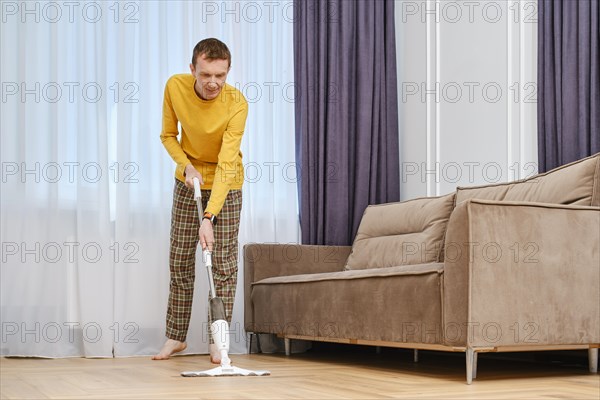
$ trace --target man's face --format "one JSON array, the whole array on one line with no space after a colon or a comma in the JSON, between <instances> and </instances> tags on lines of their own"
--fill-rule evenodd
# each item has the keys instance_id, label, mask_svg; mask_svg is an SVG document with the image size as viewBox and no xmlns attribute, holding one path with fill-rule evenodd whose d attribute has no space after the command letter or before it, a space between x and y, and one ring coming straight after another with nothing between
<instances>
[{"instance_id":1,"label":"man's face","mask_svg":"<svg viewBox=\"0 0 600 400\"><path fill-rule=\"evenodd\" d=\"M229 68L229 60L217 59L210 60L206 58L205 53L196 58L196 65L190 64L191 73L193 74L196 79L195 89L197 94L204 100L211 100L217 97L221 91L225 83Z\"/></svg>"}]
</instances>

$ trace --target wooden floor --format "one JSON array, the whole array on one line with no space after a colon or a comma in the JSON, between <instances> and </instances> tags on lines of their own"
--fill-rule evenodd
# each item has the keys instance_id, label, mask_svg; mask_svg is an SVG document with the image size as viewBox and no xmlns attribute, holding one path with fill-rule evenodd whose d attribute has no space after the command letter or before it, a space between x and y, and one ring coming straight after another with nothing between
<instances>
[{"instance_id":1,"label":"wooden floor","mask_svg":"<svg viewBox=\"0 0 600 400\"><path fill-rule=\"evenodd\" d=\"M234 364L240 367L271 370L271 377L253 377L185 378L179 375L181 371L211 369L207 356L179 356L167 361L153 361L146 357L107 359L86 359L82 358L60 359L0 358L0 398L5 399L19 398L104 399L161 399L174 398L217 399L280 399L285 398L306 399L351 398L416 398L539 399L543 398L600 399L600 375L587 372L587 365L581 362L554 362L550 358L540 361L506 359L498 354L484 354L479 356L477 380L466 386L463 355L421 351L419 363L413 363L411 350L384 349L377 355L372 348L367 351L350 347L340 350L314 351L290 356L258 354L233 356Z\"/></svg>"}]
</instances>

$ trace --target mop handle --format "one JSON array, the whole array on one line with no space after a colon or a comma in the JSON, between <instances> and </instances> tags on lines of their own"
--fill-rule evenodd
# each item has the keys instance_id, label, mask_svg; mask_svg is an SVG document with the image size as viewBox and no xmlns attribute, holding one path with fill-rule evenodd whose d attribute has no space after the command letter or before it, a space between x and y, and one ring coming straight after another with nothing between
<instances>
[{"instance_id":1,"label":"mop handle","mask_svg":"<svg viewBox=\"0 0 600 400\"><path fill-rule=\"evenodd\" d=\"M212 269L212 256L210 251L208 250L204 250L203 253L203 257L205 264L207 272L209 288L209 294L211 299L216 297L216 291L215 289L213 276Z\"/></svg>"},{"instance_id":2,"label":"mop handle","mask_svg":"<svg viewBox=\"0 0 600 400\"><path fill-rule=\"evenodd\" d=\"M203 260L205 264L207 271L209 287L209 293L211 298L216 298L216 293L212 271L212 256L210 251L207 249L203 251ZM202 223L203 215L203 211L201 195L201 190L200 183L198 178L194 177L193 179L194 191L194 197L197 204L198 211L200 223Z\"/></svg>"},{"instance_id":3,"label":"mop handle","mask_svg":"<svg viewBox=\"0 0 600 400\"><path fill-rule=\"evenodd\" d=\"M200 183L198 178L194 177L193 179L194 193L194 198L197 204L197 208L200 224L202 223L203 215L204 215L202 203L202 197Z\"/></svg>"},{"instance_id":4,"label":"mop handle","mask_svg":"<svg viewBox=\"0 0 600 400\"><path fill-rule=\"evenodd\" d=\"M199 179L196 177L193 178L194 194L194 198L197 202L200 200L201 200L201 189ZM201 201L200 203L201 206Z\"/></svg>"}]
</instances>

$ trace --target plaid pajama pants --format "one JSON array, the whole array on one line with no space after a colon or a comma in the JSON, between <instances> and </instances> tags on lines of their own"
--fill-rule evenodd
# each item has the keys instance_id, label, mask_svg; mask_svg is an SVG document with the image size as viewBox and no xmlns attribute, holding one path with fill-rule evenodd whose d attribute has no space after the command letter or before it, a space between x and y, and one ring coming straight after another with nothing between
<instances>
[{"instance_id":1,"label":"plaid pajama pants","mask_svg":"<svg viewBox=\"0 0 600 400\"><path fill-rule=\"evenodd\" d=\"M170 240L170 291L166 321L166 337L183 342L186 338L191 314L195 275L195 264L196 250L199 239L198 231L200 223L196 203L193 197L194 191L186 187L184 183L176 179L174 190ZM231 319L237 281L238 263L238 237L240 217L242 205L242 190L230 190L223 207L218 216L218 221L214 228L215 243L212 254L214 280L217 296L223 299L228 323ZM203 189L202 194L203 209L206 209L211 192Z\"/></svg>"}]
</instances>

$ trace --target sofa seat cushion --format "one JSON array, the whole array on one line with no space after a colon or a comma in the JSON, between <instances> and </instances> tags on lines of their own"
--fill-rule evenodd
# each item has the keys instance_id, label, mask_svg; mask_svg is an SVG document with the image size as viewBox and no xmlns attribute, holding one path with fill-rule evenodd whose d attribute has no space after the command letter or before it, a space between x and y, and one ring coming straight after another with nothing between
<instances>
[{"instance_id":1,"label":"sofa seat cushion","mask_svg":"<svg viewBox=\"0 0 600 400\"><path fill-rule=\"evenodd\" d=\"M600 206L600 152L595 155L573 162L527 179L513 182L490 185L467 187L458 187L456 194L456 204L471 199L506 201L522 201L561 204L571 204L591 206Z\"/></svg>"},{"instance_id":2,"label":"sofa seat cushion","mask_svg":"<svg viewBox=\"0 0 600 400\"><path fill-rule=\"evenodd\" d=\"M260 332L284 335L298 335L317 338L400 342L441 344L443 339L441 332L441 282L443 274L443 263L432 263L424 265L400 266L383 269L348 271L266 278L252 285L251 299L253 307L254 332Z\"/></svg>"},{"instance_id":3,"label":"sofa seat cushion","mask_svg":"<svg viewBox=\"0 0 600 400\"><path fill-rule=\"evenodd\" d=\"M430 273L434 272L439 273L443 273L443 263L427 263L429 264L405 265L385 268L361 270L340 271L334 272L311 274L304 274L287 276L283 276L267 278L257 282L252 285L288 284L293 283L305 283L322 281L360 279L375 277L385 277L403 275L416 275Z\"/></svg>"},{"instance_id":4,"label":"sofa seat cushion","mask_svg":"<svg viewBox=\"0 0 600 400\"><path fill-rule=\"evenodd\" d=\"M447 223L454 204L454 193L445 196L430 198L421 198L402 202L368 206L364 213L348 259L346 265L345 270L352 270L376 268L384 268L402 265L409 265L443 261L443 242Z\"/></svg>"}]
</instances>

